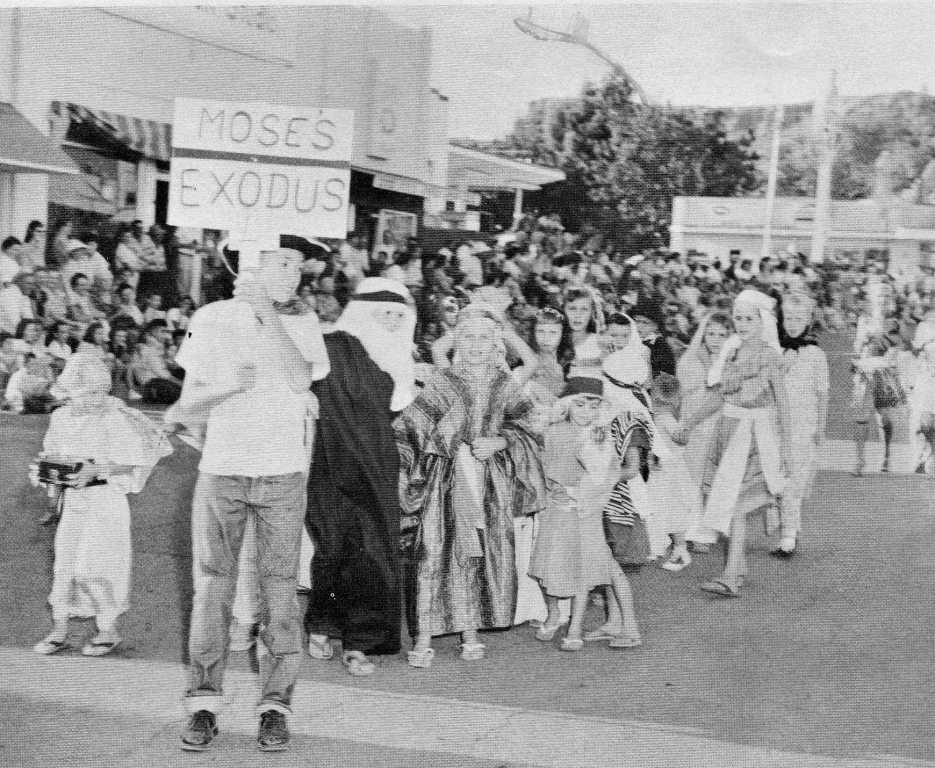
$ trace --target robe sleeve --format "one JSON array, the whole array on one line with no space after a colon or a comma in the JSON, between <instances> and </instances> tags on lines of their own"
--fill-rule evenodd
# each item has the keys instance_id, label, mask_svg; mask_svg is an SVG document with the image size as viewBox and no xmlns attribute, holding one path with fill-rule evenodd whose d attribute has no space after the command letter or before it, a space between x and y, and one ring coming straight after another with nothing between
<instances>
[{"instance_id":1,"label":"robe sleeve","mask_svg":"<svg viewBox=\"0 0 935 768\"><path fill-rule=\"evenodd\" d=\"M500 433L507 442L507 449L495 455L495 461L502 462L503 476L514 479L512 512L514 517L528 516L543 510L546 505L546 487L541 455L544 445L544 438L535 428L535 407L531 400L517 387L511 385L506 404Z\"/></svg>"}]
</instances>

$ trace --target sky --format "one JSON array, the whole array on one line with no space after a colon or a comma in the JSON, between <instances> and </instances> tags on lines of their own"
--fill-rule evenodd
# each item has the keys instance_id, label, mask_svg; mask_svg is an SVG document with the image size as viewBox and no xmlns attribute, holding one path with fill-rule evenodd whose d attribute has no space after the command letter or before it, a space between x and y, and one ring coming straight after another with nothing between
<instances>
[{"instance_id":1,"label":"sky","mask_svg":"<svg viewBox=\"0 0 935 768\"><path fill-rule=\"evenodd\" d=\"M590 24L590 42L623 66L647 92L652 102L716 106L763 105L817 100L827 90L831 71L836 69L839 91L846 96L935 87L935 2L817 2L779 3L762 0L745 0L739 3L622 2L594 4L537 4L531 7L533 21L558 30L567 31L577 12ZM541 42L523 34L513 23L514 17L528 15L530 5L465 5L459 4L401 6L377 1L365 4L376 5L393 20L411 27L429 27L433 34L433 85L450 98L450 136L489 139L505 136L532 99L577 95L586 81L600 81L610 67L584 48L562 42Z\"/></svg>"}]
</instances>

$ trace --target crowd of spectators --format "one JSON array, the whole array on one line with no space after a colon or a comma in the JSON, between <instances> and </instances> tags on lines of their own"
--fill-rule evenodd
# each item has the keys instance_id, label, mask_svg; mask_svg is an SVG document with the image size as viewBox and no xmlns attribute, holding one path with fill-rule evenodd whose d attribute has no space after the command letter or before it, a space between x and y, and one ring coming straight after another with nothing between
<instances>
[{"instance_id":1,"label":"crowd of spectators","mask_svg":"<svg viewBox=\"0 0 935 768\"><path fill-rule=\"evenodd\" d=\"M326 328L337 319L356 285L364 276L389 276L409 286L417 308L416 354L420 363L433 364L432 346L453 326L457 313L480 287L496 299L521 339L533 345L532 324L538 310L548 306L565 313L571 297L585 292L597 310L588 322L602 346L611 344L605 323L616 311L632 316L651 351L653 372L674 373L675 364L702 318L711 311L729 311L733 297L746 287L776 296L791 289L807 292L817 299L826 328L855 328L871 302L882 309L885 337L892 346L909 350L916 327L935 300L935 274L926 266L915 276L888 273L885 255L871 251L861 258L815 265L791 248L765 260L737 257L713 259L702 253L655 250L633 255L621 254L595 236L570 233L556 215L528 215L492 239L452 241L428 254L414 237L397 251L370 251L363 237L353 234L344 243L321 244L309 261L295 301L298 309L315 311ZM56 404L47 391L68 355L81 351L102 355L112 369L115 394L146 403L169 403L178 395L182 372L174 363L174 354L197 304L230 297L236 264L215 247L201 253L201 292L194 298L179 292L191 288L190 276L168 266L166 252L171 240L158 225L146 230L140 220L121 227L107 249L110 259L100 253L101 238L96 231L78 231L69 221L59 226L47 245L43 222L33 221L22 239L6 237L0 255L0 380L4 409L43 412Z\"/></svg>"}]
</instances>

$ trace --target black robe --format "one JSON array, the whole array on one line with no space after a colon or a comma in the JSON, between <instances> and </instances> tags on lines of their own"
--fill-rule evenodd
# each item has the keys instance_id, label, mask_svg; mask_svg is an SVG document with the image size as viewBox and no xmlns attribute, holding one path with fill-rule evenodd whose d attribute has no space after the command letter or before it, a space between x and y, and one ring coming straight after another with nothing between
<instances>
[{"instance_id":1,"label":"black robe","mask_svg":"<svg viewBox=\"0 0 935 768\"><path fill-rule=\"evenodd\" d=\"M321 406L308 485L307 529L315 547L311 570L312 591L305 621L306 631L342 640L345 650L358 650L370 655L399 653L401 616L399 582L399 462L390 407L394 387L393 378L376 366L358 339L340 330L323 336L331 366L330 375L312 385Z\"/></svg>"}]
</instances>

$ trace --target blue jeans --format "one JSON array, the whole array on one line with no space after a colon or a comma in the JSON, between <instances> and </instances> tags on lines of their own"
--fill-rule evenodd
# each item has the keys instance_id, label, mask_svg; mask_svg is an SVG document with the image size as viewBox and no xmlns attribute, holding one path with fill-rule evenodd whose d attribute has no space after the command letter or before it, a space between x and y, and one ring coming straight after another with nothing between
<instances>
[{"instance_id":1,"label":"blue jeans","mask_svg":"<svg viewBox=\"0 0 935 768\"><path fill-rule=\"evenodd\" d=\"M263 689L259 709L290 712L291 700L301 658L301 627L296 590L296 579L306 502L305 478L302 473L254 478L242 476L224 476L200 473L195 489L192 512L193 576L195 590L189 639L190 681L186 704L189 712L205 709L217 713L221 707L223 678L228 656L229 629L237 579L237 565L248 515L255 515L257 530L257 570L262 604L260 608L261 639L269 654L260 665Z\"/></svg>"}]
</instances>

